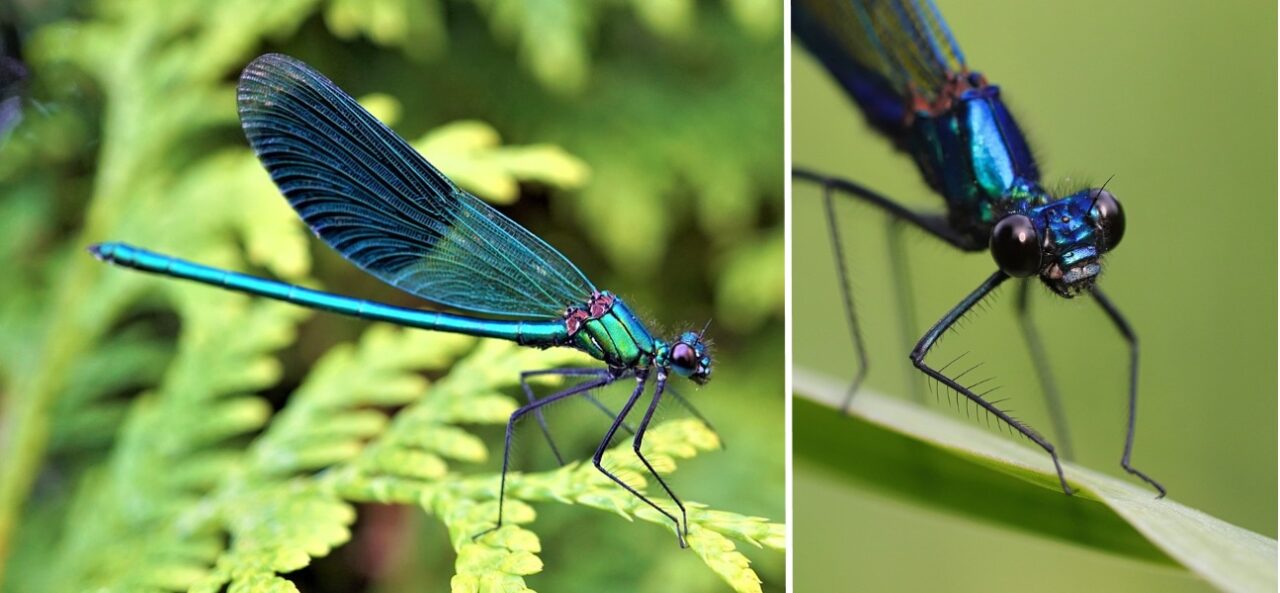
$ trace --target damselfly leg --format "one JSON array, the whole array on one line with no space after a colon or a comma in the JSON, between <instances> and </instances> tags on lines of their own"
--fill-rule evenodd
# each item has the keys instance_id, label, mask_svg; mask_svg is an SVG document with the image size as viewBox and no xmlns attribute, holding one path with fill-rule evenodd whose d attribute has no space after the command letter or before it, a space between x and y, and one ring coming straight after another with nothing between
<instances>
[{"instance_id":1,"label":"damselfly leg","mask_svg":"<svg viewBox=\"0 0 1280 593\"><path fill-rule=\"evenodd\" d=\"M687 547L680 520L648 498L604 467L602 462L604 454L610 445L624 418L628 415L642 395L647 384L648 370L641 370L636 372L637 385L597 448L593 458L593 464L598 470L626 490L671 520L675 524L679 543L682 548ZM633 441L633 447L637 455L652 474L672 498L684 514L683 506L648 462L640 453L644 433L665 387L665 376L660 375L654 397L644 418L639 426Z\"/></svg>"},{"instance_id":2,"label":"damselfly leg","mask_svg":"<svg viewBox=\"0 0 1280 593\"><path fill-rule=\"evenodd\" d=\"M643 454L641 449L645 433L660 402L667 384L667 377L663 371L659 370L656 381L654 395L639 425L633 440L633 450L636 455L667 494L680 511L682 520L676 522L677 534L682 547L686 546L685 539L688 534L687 512L683 504L657 471L653 467ZM675 519L669 514L664 511L665 516ZM650 502L656 508L660 511L663 510Z\"/></svg>"},{"instance_id":3,"label":"damselfly leg","mask_svg":"<svg viewBox=\"0 0 1280 593\"><path fill-rule=\"evenodd\" d=\"M869 367L868 359L849 278L845 252L835 214L834 197L839 194L879 208L889 216L892 224L900 228L904 224L910 224L947 243L968 251L982 248L950 228L942 218L936 214L916 212L887 197L854 182L798 168L791 173L795 179L818 184L822 189L829 234L832 242L847 321L858 362L858 370L847 391L842 409L847 413L854 397L866 376ZM904 270L901 274L895 272L895 290L901 300L903 294L909 290ZM891 245L897 240L893 235L899 231L891 229ZM911 307L908 297L904 302L904 307Z\"/></svg>"},{"instance_id":4,"label":"damselfly leg","mask_svg":"<svg viewBox=\"0 0 1280 593\"><path fill-rule=\"evenodd\" d=\"M846 259L836 219L832 188L824 183L823 188L824 206L843 299L847 322L858 362L858 369L847 390L842 406L843 412L848 413L854 396L859 389L869 370L868 358L857 315L852 289L849 282Z\"/></svg>"},{"instance_id":5,"label":"damselfly leg","mask_svg":"<svg viewBox=\"0 0 1280 593\"><path fill-rule=\"evenodd\" d=\"M605 371L596 378L527 404L516 410L510 416L505 433L503 459L501 472L498 508L498 518L495 526L474 535L473 540L501 528L503 521L506 477L509 467L511 448L516 423L525 415L551 404L607 385L627 375L630 371L626 371L617 374ZM610 431L610 438L617 429L626 413L625 409L614 422ZM644 381L641 380L641 389Z\"/></svg>"},{"instance_id":6,"label":"damselfly leg","mask_svg":"<svg viewBox=\"0 0 1280 593\"><path fill-rule=\"evenodd\" d=\"M1121 465L1127 472L1140 478L1158 491L1158 498L1163 498L1167 492L1162 485L1130 464L1130 459L1135 435L1138 377L1138 365L1139 349L1136 335L1124 317L1105 294L1095 286L1091 294L1127 342L1130 352L1130 366L1128 400L1128 418L1125 445Z\"/></svg>"},{"instance_id":7,"label":"damselfly leg","mask_svg":"<svg viewBox=\"0 0 1280 593\"><path fill-rule=\"evenodd\" d=\"M826 194L840 193L876 207L892 217L909 224L963 251L975 251L984 250L987 245L983 242L977 242L951 228L943 216L933 213L918 212L907 207L890 198L853 181L826 175L801 168L794 168L791 173L794 178L820 185Z\"/></svg>"},{"instance_id":8,"label":"damselfly leg","mask_svg":"<svg viewBox=\"0 0 1280 593\"><path fill-rule=\"evenodd\" d=\"M954 379L931 367L925 361L925 357L941 335L947 331L975 305L988 295L1010 276L997 270L986 281L943 316L919 341L910 356L914 365L928 375L968 398L985 410L995 416L1042 448L1051 456L1063 491L1071 495L1073 491L1067 484L1054 446L1035 431Z\"/></svg>"},{"instance_id":9,"label":"damselfly leg","mask_svg":"<svg viewBox=\"0 0 1280 593\"><path fill-rule=\"evenodd\" d=\"M517 414L521 415L532 412L538 420L539 427L547 441L559 464L565 464L543 415L543 409L546 405L563 399L562 395L578 395L585 398L614 422L596 454L602 457L618 428L633 436L633 451L680 510L682 516L679 520L627 485L597 463L596 467L606 475L671 519L676 523L677 533L683 547L687 533L687 513L683 504L641 452L644 435L664 395L669 394L680 405L712 431L717 431L700 411L689 401L667 385L667 377L661 373L656 381L654 397L637 428L633 428L624 421L639 394L643 392L644 379L637 375L640 384L623 409L616 413L589 392L593 389L605 386L615 380L608 369L558 368L521 372L520 382L529 404L514 414L508 429L508 451L511 431ZM569 377L594 377L591 381L540 400L536 398L528 379L547 375ZM502 504L500 499L498 527L501 525ZM504 451L504 482L508 454ZM604 384L599 382L608 379Z\"/></svg>"},{"instance_id":10,"label":"damselfly leg","mask_svg":"<svg viewBox=\"0 0 1280 593\"><path fill-rule=\"evenodd\" d=\"M598 377L609 374L608 369L588 368L556 368L521 372L520 383L529 405L535 403L537 399L532 387L528 382L529 378L548 375L563 377ZM538 408L534 412L539 427L556 459L558 465L562 466L566 463L555 442L545 418L544 410ZM580 394L595 407L603 412L611 421L616 418L616 414L606 405L588 391ZM634 434L634 430L628 425L624 423L622 427L629 434Z\"/></svg>"},{"instance_id":11,"label":"damselfly leg","mask_svg":"<svg viewBox=\"0 0 1280 593\"><path fill-rule=\"evenodd\" d=\"M520 383L528 404L537 401L537 397L527 379L534 377L550 375L564 377L597 377L610 372L605 369L594 369L571 367L521 372ZM725 448L723 438L717 430L692 402L686 399L671 386L668 386L666 392L682 407L707 427L712 432L716 434L721 449ZM542 433L556 459L558 465L564 466L566 462L555 442L545 418L544 410L540 408L534 412ZM616 413L592 393L586 391L580 395L612 421L617 417ZM629 435L634 435L636 430L625 421L620 427Z\"/></svg>"}]
</instances>

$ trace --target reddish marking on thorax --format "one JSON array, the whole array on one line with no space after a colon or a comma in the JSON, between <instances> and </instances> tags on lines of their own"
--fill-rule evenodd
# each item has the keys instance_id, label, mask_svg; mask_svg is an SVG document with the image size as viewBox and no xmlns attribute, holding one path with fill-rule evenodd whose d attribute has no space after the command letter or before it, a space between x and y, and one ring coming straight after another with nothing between
<instances>
[{"instance_id":1,"label":"reddish marking on thorax","mask_svg":"<svg viewBox=\"0 0 1280 593\"><path fill-rule=\"evenodd\" d=\"M567 309L564 315L567 333L572 338L588 321L601 318L611 310L615 299L614 295L595 292L591 296L585 308L574 306Z\"/></svg>"},{"instance_id":2,"label":"reddish marking on thorax","mask_svg":"<svg viewBox=\"0 0 1280 593\"><path fill-rule=\"evenodd\" d=\"M936 117L951 110L959 97L967 91L987 87L988 83L984 75L966 70L958 73L954 72L948 74L947 80L936 99L931 102L924 97L913 85L909 86L909 108L907 116L909 126L917 115L927 115L931 117Z\"/></svg>"}]
</instances>

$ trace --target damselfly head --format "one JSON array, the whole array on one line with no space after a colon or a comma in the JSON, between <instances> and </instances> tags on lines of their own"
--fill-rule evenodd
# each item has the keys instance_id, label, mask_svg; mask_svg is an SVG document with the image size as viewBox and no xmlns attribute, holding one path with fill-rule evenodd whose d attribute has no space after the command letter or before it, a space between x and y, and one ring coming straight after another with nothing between
<instances>
[{"instance_id":1,"label":"damselfly head","mask_svg":"<svg viewBox=\"0 0 1280 593\"><path fill-rule=\"evenodd\" d=\"M703 338L702 333L689 331L682 334L670 345L660 349L657 363L661 366L668 366L678 374L688 378L699 384L705 384L710 378L712 367L712 360L706 343Z\"/></svg>"},{"instance_id":2,"label":"damselfly head","mask_svg":"<svg viewBox=\"0 0 1280 593\"><path fill-rule=\"evenodd\" d=\"M1090 290L1101 270L1100 257L1116 247L1123 236L1125 226L1123 213L1114 195L1104 189L1090 189L1038 206L1008 213L993 228L990 241L991 253L1001 270L1010 276L1022 278L1038 275L1049 288L1061 296L1071 298Z\"/></svg>"}]
</instances>

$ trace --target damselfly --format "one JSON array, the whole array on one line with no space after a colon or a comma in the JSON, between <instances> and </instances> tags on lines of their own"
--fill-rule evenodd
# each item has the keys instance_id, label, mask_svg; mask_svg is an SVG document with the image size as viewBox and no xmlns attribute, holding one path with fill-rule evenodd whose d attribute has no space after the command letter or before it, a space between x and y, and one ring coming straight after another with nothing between
<instances>
[{"instance_id":1,"label":"damselfly","mask_svg":"<svg viewBox=\"0 0 1280 593\"><path fill-rule=\"evenodd\" d=\"M916 211L859 183L796 167L793 178L821 185L845 308L859 367L845 399L846 410L866 375L867 357L847 275L844 251L834 209L834 196L843 195L877 207L894 220L916 228L959 249L972 252L989 250L999 268L920 337L909 356L915 368L970 400L1044 449L1052 458L1063 492L1073 493L1062 471L1056 447L1040 434L983 397L976 384L962 384L964 370L932 367L925 358L940 336L1007 279L1020 279L1017 313L1061 439L1067 435L1042 345L1028 315L1028 290L1034 277L1063 298L1087 295L1099 305L1129 345L1128 425L1121 466L1165 495L1164 487L1130 464L1134 436L1138 374L1137 335L1114 304L1096 285L1103 255L1118 246L1125 229L1124 216L1116 197L1103 187L1081 189L1058 196L1042 187L1039 169L1017 122L1001 100L999 88L970 68L932 0L792 0L793 32L852 98L872 127L913 158L929 186L945 199L946 214ZM904 274L895 274L899 295Z\"/></svg>"},{"instance_id":2,"label":"damselfly","mask_svg":"<svg viewBox=\"0 0 1280 593\"><path fill-rule=\"evenodd\" d=\"M519 380L530 402L513 412L507 424L496 529L502 525L504 496L513 432L518 420L533 413L559 459L540 410L547 405L576 396L591 398L590 392L622 379L636 380L630 396L616 413L606 409L612 422L593 454L594 467L673 522L682 548L688 528L684 506L640 451L646 431L664 393L687 405L667 384L671 372L703 385L710 378L713 364L701 332L685 332L670 340L656 339L619 296L598 289L562 254L521 226L452 183L413 148L328 79L296 59L275 54L261 56L244 68L237 94L241 125L254 151L292 207L317 236L351 262L382 281L421 298L458 310L506 319L467 316L399 307L320 291L189 262L122 243L102 243L89 249L99 259L123 266L328 311L415 328L502 339L537 348L564 347L577 349L604 363L603 369L561 368L523 372ZM633 432L634 452L678 508L679 519L602 466L602 457L619 429ZM552 395L536 399L527 380L541 374L581 379L580 383ZM640 422L633 428L623 423L653 380L652 396Z\"/></svg>"}]
</instances>

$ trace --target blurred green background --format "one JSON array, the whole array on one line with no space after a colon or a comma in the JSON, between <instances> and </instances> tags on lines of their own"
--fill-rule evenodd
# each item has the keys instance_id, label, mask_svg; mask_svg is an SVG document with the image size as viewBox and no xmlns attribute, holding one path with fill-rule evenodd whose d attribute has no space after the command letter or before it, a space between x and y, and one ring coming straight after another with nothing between
<instances>
[{"instance_id":1,"label":"blurred green background","mask_svg":"<svg viewBox=\"0 0 1280 593\"><path fill-rule=\"evenodd\" d=\"M1101 284L1138 330L1142 346L1139 417L1134 464L1163 482L1173 499L1268 536L1276 536L1276 7L1264 2L1182 3L1132 2L1006 3L938 1L970 64L997 84L1032 142L1048 187L1107 181L1126 209L1128 225L1124 243L1107 259ZM1177 570L1127 560L890 499L865 485L835 477L800 458L795 463L795 583L798 591L835 590L853 583L868 591L1115 591L1205 591L1210 587ZM1063 396L1078 461L1118 476L1124 435L1126 358L1124 344L1092 300L1064 301L1036 285L1032 302ZM913 162L874 134L827 74L798 44L793 44L793 163L861 181L912 206L938 208L943 204L923 183ZM845 326L818 189L797 185L794 194L793 296L795 365L851 379L853 352ZM868 388L907 397L908 345L900 341L887 261L885 219L869 207L845 204L838 208L872 363ZM966 350L1002 383L1007 407L1047 434L1052 428L1013 314L1013 287L1004 287L991 307L938 347L930 360L947 361ZM988 254L962 254L917 232L905 233L920 333L994 269ZM945 414L964 415L931 400L927 404Z\"/></svg>"},{"instance_id":2,"label":"blurred green background","mask_svg":"<svg viewBox=\"0 0 1280 593\"><path fill-rule=\"evenodd\" d=\"M683 390L717 426L729 448L682 463L671 484L683 498L781 522L784 518L783 153L782 8L775 0L563 2L389 0L198 3L22 1L0 16L16 22L31 73L21 124L0 141L0 263L8 277L0 285L0 373L0 539L9 545L10 561L1 583L12 591L77 552L77 526L64 523L62 514L89 477L110 468L116 438L139 393L160 381L164 366L141 367L122 385L80 385L74 402L60 398L84 361L112 364L109 342L121 326L159 345L172 344L181 325L174 316L133 309L145 294L112 292L109 305L93 304L97 291L131 273L92 262L83 248L99 240L174 241L152 246L186 258L213 249L237 266L299 280L312 278L339 292L411 306L421 303L364 275L318 242L286 259L261 250L304 231L290 222L286 237L254 236L249 219L259 216L257 201L237 206L247 187L234 167L249 155L235 118L234 84L240 68L261 52L280 51L302 58L358 98L372 94L402 136L414 140L459 120L480 120L481 136L500 134L502 146L440 145L468 171L461 182L568 255L600 288L620 294L662 336L711 321L717 371L706 388ZM721 591L728 587L661 528L602 517L598 511L543 504L537 524L546 568L527 582L545 591ZM453 572L454 555L438 521L406 508L391 521L397 548L375 580L342 580L359 565L358 554L341 549L293 578L308 590L443 590ZM297 342L280 353L284 377L266 395L279 407L321 354L359 335L367 324L330 315L313 315L300 325ZM785 579L782 553L745 547L768 591L781 590ZM587 457L598 426L561 425L568 449ZM554 465L543 446L528 438L515 463L528 470ZM528 145L554 145L572 157L549 158ZM258 167L252 191L275 195ZM529 171L528 164L548 161L564 166L557 172ZM177 197L202 192L175 213ZM491 449L500 443L501 430L486 431ZM575 174L574 156L590 173Z\"/></svg>"}]
</instances>

